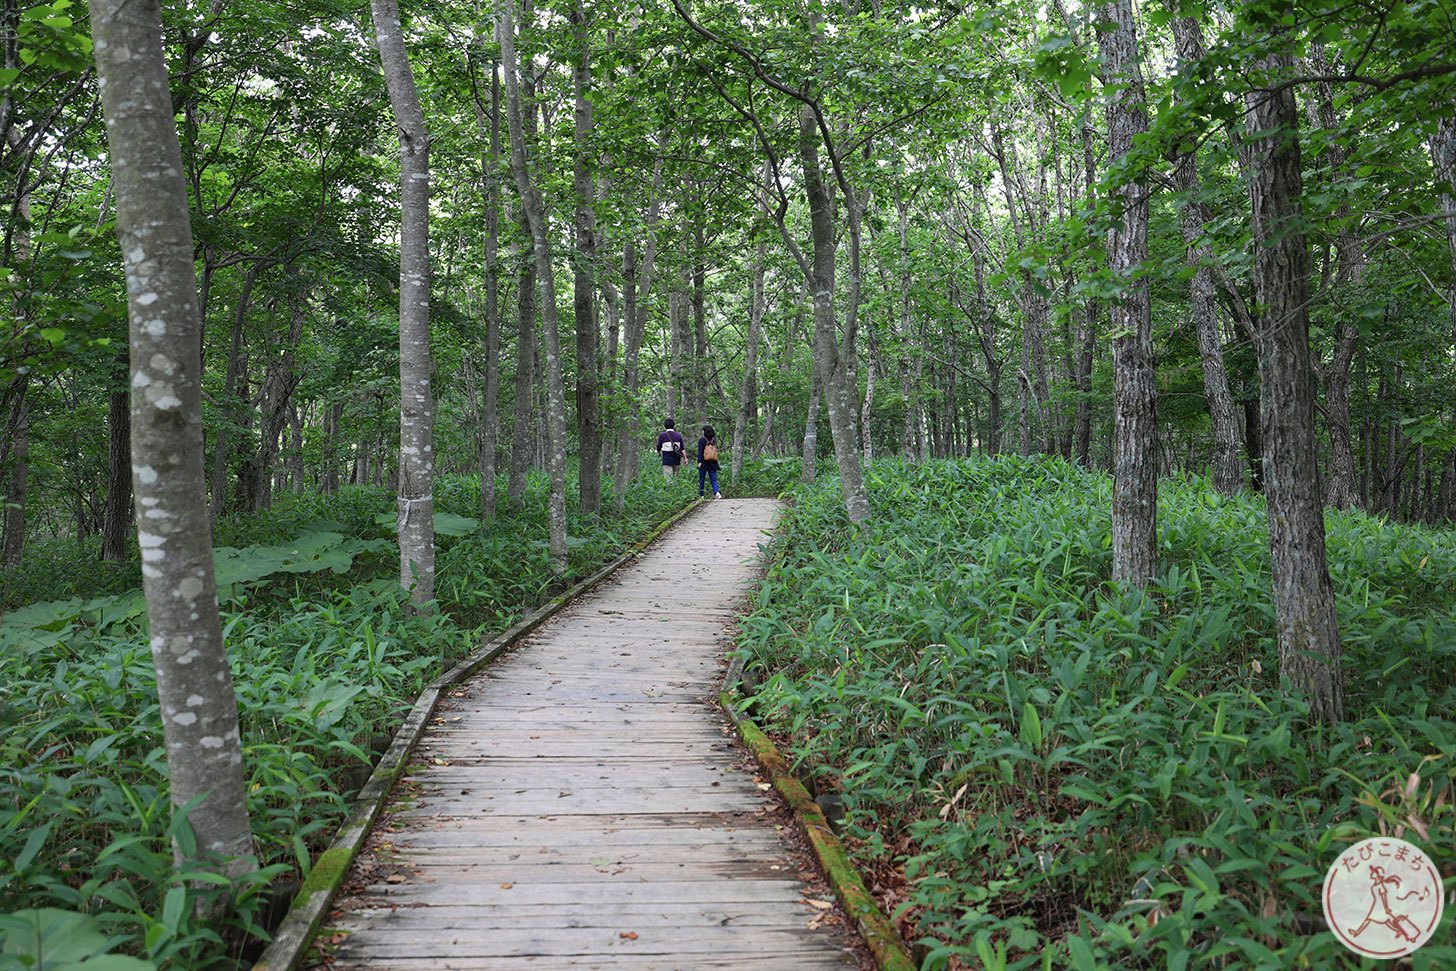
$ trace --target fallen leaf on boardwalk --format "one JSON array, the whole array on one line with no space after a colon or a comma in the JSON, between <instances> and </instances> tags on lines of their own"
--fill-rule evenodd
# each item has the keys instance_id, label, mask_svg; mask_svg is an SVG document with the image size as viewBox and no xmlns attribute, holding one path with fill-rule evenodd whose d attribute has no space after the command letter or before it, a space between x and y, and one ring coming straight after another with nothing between
<instances>
[{"instance_id":1,"label":"fallen leaf on boardwalk","mask_svg":"<svg viewBox=\"0 0 1456 971\"><path fill-rule=\"evenodd\" d=\"M619 932L619 938L627 940L634 940L638 939L638 935L636 932L628 931Z\"/></svg>"},{"instance_id":2,"label":"fallen leaf on boardwalk","mask_svg":"<svg viewBox=\"0 0 1456 971\"><path fill-rule=\"evenodd\" d=\"M448 760L438 757L436 757L432 760L435 765L443 766L447 766L450 764Z\"/></svg>"},{"instance_id":3,"label":"fallen leaf on boardwalk","mask_svg":"<svg viewBox=\"0 0 1456 971\"><path fill-rule=\"evenodd\" d=\"M498 885L502 889L508 890L513 888L513 883L509 882L504 882Z\"/></svg>"},{"instance_id":4,"label":"fallen leaf on boardwalk","mask_svg":"<svg viewBox=\"0 0 1456 971\"><path fill-rule=\"evenodd\" d=\"M818 899L809 898L804 900L804 902L815 908L822 910L827 910L833 906L832 902Z\"/></svg>"},{"instance_id":5,"label":"fallen leaf on boardwalk","mask_svg":"<svg viewBox=\"0 0 1456 971\"><path fill-rule=\"evenodd\" d=\"M392 874L386 878L386 882L392 884L398 884L406 882L406 876L399 874Z\"/></svg>"},{"instance_id":6,"label":"fallen leaf on boardwalk","mask_svg":"<svg viewBox=\"0 0 1456 971\"><path fill-rule=\"evenodd\" d=\"M759 790L764 791L768 790L772 787L770 783L757 783Z\"/></svg>"}]
</instances>

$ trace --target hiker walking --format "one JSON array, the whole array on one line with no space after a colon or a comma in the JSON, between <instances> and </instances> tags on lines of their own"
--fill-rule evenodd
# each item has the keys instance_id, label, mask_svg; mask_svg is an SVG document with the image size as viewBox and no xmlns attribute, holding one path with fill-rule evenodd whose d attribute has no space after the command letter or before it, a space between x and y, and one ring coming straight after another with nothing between
<instances>
[{"instance_id":1,"label":"hiker walking","mask_svg":"<svg viewBox=\"0 0 1456 971\"><path fill-rule=\"evenodd\" d=\"M670 479L676 476L683 461L685 452L685 441L681 433L674 429L674 419L668 417L664 422L664 430L657 438L657 450L661 455L663 474Z\"/></svg>"},{"instance_id":2,"label":"hiker walking","mask_svg":"<svg viewBox=\"0 0 1456 971\"><path fill-rule=\"evenodd\" d=\"M711 482L714 499L722 499L718 481L719 464L715 430L710 426L703 426L702 435L698 442L699 497L704 497L705 478Z\"/></svg>"}]
</instances>

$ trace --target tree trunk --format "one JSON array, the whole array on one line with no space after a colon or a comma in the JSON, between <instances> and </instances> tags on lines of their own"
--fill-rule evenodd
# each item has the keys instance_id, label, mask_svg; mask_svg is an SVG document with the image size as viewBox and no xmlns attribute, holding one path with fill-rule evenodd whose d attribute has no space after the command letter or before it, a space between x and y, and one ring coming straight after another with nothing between
<instances>
[{"instance_id":1,"label":"tree trunk","mask_svg":"<svg viewBox=\"0 0 1456 971\"><path fill-rule=\"evenodd\" d=\"M1220 494L1233 495L1243 484L1239 453L1239 437L1234 405L1227 378L1211 267L1212 251L1204 236L1204 227L1212 220L1207 205L1200 200L1201 187L1196 150L1177 155L1175 162L1175 176L1178 188L1184 196L1180 212L1188 265L1194 269L1190 290L1190 307L1199 346L1205 394L1214 434L1213 485ZM1201 26L1195 19L1178 17L1173 20L1173 29L1179 58L1186 65L1196 65L1205 57Z\"/></svg>"},{"instance_id":2,"label":"tree trunk","mask_svg":"<svg viewBox=\"0 0 1456 971\"><path fill-rule=\"evenodd\" d=\"M237 875L254 869L236 701L220 625L204 478L201 415L201 334L186 190L162 41L159 0L89 0L90 19L115 186L117 231L125 265L130 326L132 467L145 595L173 807L194 803L187 820L208 863L187 863Z\"/></svg>"},{"instance_id":3,"label":"tree trunk","mask_svg":"<svg viewBox=\"0 0 1456 971\"><path fill-rule=\"evenodd\" d=\"M745 346L744 380L740 391L730 456L730 478L735 484L739 481L743 465L749 423L755 410L757 383L757 363L761 334L762 319L765 311L765 276L767 245L762 239L757 244L752 272L751 297L749 325Z\"/></svg>"},{"instance_id":4,"label":"tree trunk","mask_svg":"<svg viewBox=\"0 0 1456 971\"><path fill-rule=\"evenodd\" d=\"M571 12L578 55L573 70L573 87L575 102L575 152L574 156L576 261L574 267L574 304L576 341L579 510L586 516L598 516L601 508L602 434L600 418L599 333L595 302L596 221L594 164L590 158L593 117L589 31L584 4L577 0Z\"/></svg>"},{"instance_id":5,"label":"tree trunk","mask_svg":"<svg viewBox=\"0 0 1456 971\"><path fill-rule=\"evenodd\" d=\"M669 385L666 391L667 399L665 403L668 417L688 428L694 416L687 414L690 398L690 379L692 331L689 326L689 289L692 284L685 239L680 239L678 257L678 275L675 288L669 293L669 338L670 342Z\"/></svg>"},{"instance_id":6,"label":"tree trunk","mask_svg":"<svg viewBox=\"0 0 1456 971\"><path fill-rule=\"evenodd\" d=\"M706 399L709 373L707 360L708 348L705 301L705 281L706 277L704 216L694 221L693 232L691 279L692 341L692 360L687 401L691 419L699 425L708 423ZM699 195L699 206L704 203Z\"/></svg>"},{"instance_id":7,"label":"tree trunk","mask_svg":"<svg viewBox=\"0 0 1456 971\"><path fill-rule=\"evenodd\" d=\"M545 418L548 451L546 456L550 482L549 519L549 548L554 573L565 575L568 565L566 506L566 408L550 238L545 205L529 171L525 145L519 64L516 52L515 24L517 19L515 0L504 0L499 27L505 82L511 165L531 236L544 335L547 402Z\"/></svg>"},{"instance_id":8,"label":"tree trunk","mask_svg":"<svg viewBox=\"0 0 1456 971\"><path fill-rule=\"evenodd\" d=\"M25 542L25 510L29 465L29 436L30 414L28 389L30 384L24 375L14 381L7 421L7 436L9 447L5 472L5 499L4 528L0 556L6 566L15 566L20 562Z\"/></svg>"},{"instance_id":9,"label":"tree trunk","mask_svg":"<svg viewBox=\"0 0 1456 971\"><path fill-rule=\"evenodd\" d=\"M623 354L623 382L628 414L620 433L615 486L618 514L624 511L627 488L637 474L642 449L639 393L640 383L639 365L641 348L644 340L654 278L657 243L656 236L661 207L662 161L659 156L654 165L653 179L644 229L643 258L638 269L635 246L629 241L624 251L624 275L627 290L624 309L625 336Z\"/></svg>"},{"instance_id":10,"label":"tree trunk","mask_svg":"<svg viewBox=\"0 0 1456 971\"><path fill-rule=\"evenodd\" d=\"M239 472L239 498L241 507L251 512L258 512L271 506L272 477L273 467L279 452L280 436L286 424L290 398L298 382L294 367L295 353L302 336L303 309L300 297L292 300L289 332L280 355L270 355L261 394L258 450L244 462Z\"/></svg>"},{"instance_id":11,"label":"tree trunk","mask_svg":"<svg viewBox=\"0 0 1456 971\"><path fill-rule=\"evenodd\" d=\"M306 487L304 444L304 436L303 432L307 419L308 408L299 409L294 401L290 401L288 408L288 420L290 431L290 450L287 463L289 489L296 494L304 493Z\"/></svg>"},{"instance_id":12,"label":"tree trunk","mask_svg":"<svg viewBox=\"0 0 1456 971\"><path fill-rule=\"evenodd\" d=\"M820 379L817 373L811 373L811 384L810 395L807 407L801 454L801 484L811 484L817 476L817 442L818 416L821 406Z\"/></svg>"},{"instance_id":13,"label":"tree trunk","mask_svg":"<svg viewBox=\"0 0 1456 971\"><path fill-rule=\"evenodd\" d=\"M477 127L489 130L489 150L483 161L485 189L484 291L485 337L484 381L480 422L478 466L481 475L480 510L482 522L488 525L495 520L497 513L496 475L499 428L500 338L501 331L499 233L501 199L499 174L500 152L500 85L498 64L492 60L490 94L488 115L478 96L475 100Z\"/></svg>"},{"instance_id":14,"label":"tree trunk","mask_svg":"<svg viewBox=\"0 0 1456 971\"><path fill-rule=\"evenodd\" d=\"M401 585L412 592L412 603L421 610L433 600L435 566L432 486L434 471L433 429L434 401L431 385L431 356L429 322L429 138L404 43L396 0L370 0L377 42L401 145L400 318L399 338L401 399L397 513Z\"/></svg>"},{"instance_id":15,"label":"tree trunk","mask_svg":"<svg viewBox=\"0 0 1456 971\"><path fill-rule=\"evenodd\" d=\"M124 559L126 541L132 522L130 416L129 393L127 389L129 370L125 354L119 354L116 359L117 385L109 394L108 411L108 469L105 514L102 532L102 560L110 562L119 562Z\"/></svg>"},{"instance_id":16,"label":"tree trunk","mask_svg":"<svg viewBox=\"0 0 1456 971\"><path fill-rule=\"evenodd\" d=\"M1149 191L1144 178L1133 176L1114 191L1120 199L1121 219L1108 231L1106 247L1110 268L1124 290L1112 307L1114 387L1114 429L1112 522L1113 579L1141 587L1150 583L1157 569L1157 467L1156 384L1151 333L1151 316L1147 280L1133 278L1148 256ZM1132 0L1116 0L1103 6L1100 20L1114 26L1099 33L1104 87L1117 89L1108 104L1109 166L1122 164L1148 127Z\"/></svg>"},{"instance_id":17,"label":"tree trunk","mask_svg":"<svg viewBox=\"0 0 1456 971\"><path fill-rule=\"evenodd\" d=\"M1076 334L1075 381L1078 397L1073 430L1073 455L1083 467L1090 467L1091 420L1092 404L1092 377L1097 334L1098 302L1089 296L1086 300L1083 317ZM1093 141L1095 132L1089 122L1081 128L1086 205L1091 209L1096 206L1096 161Z\"/></svg>"},{"instance_id":18,"label":"tree trunk","mask_svg":"<svg viewBox=\"0 0 1456 971\"><path fill-rule=\"evenodd\" d=\"M226 499L231 453L230 425L238 421L237 406L240 394L238 384L242 377L242 353L244 330L253 290L259 274L272 263L262 260L253 260L245 274L238 298L226 367L220 421L214 444L214 460L211 478L210 524L215 526L227 503Z\"/></svg>"},{"instance_id":19,"label":"tree trunk","mask_svg":"<svg viewBox=\"0 0 1456 971\"><path fill-rule=\"evenodd\" d=\"M919 362L923 360L924 349L918 354L912 354L912 302L911 298L912 278L908 238L909 205L902 191L897 190L897 224L899 251L899 304L900 380L904 411L902 423L903 455L906 461L914 462L918 455L917 442L921 433L923 405L918 384ZM918 363L913 370L909 360L912 355Z\"/></svg>"},{"instance_id":20,"label":"tree trunk","mask_svg":"<svg viewBox=\"0 0 1456 971\"><path fill-rule=\"evenodd\" d=\"M523 253L512 244L512 256L524 260L520 267L517 290L517 308L518 328L511 458L506 501L511 509L520 510L524 503L528 472L533 463L537 440L534 430L534 379L536 367L536 282L534 257ZM529 228L522 214L520 229L529 242Z\"/></svg>"},{"instance_id":21,"label":"tree trunk","mask_svg":"<svg viewBox=\"0 0 1456 971\"><path fill-rule=\"evenodd\" d=\"M1355 503L1357 486L1351 437L1350 404L1350 378L1359 332L1350 322L1348 313L1335 305L1335 345L1331 361L1322 372L1326 401L1325 418L1330 444L1329 478L1324 501L1337 508L1348 508ZM1321 127L1331 134L1326 149L1330 171L1338 177L1349 176L1346 148L1336 133L1340 124L1334 107L1332 87L1328 81L1315 84L1312 107ZM1363 276L1366 259L1363 243L1350 228L1342 228L1336 239L1337 267L1336 284L1358 283ZM1322 46L1315 44L1312 53L1316 73L1330 74ZM1347 205L1336 209L1336 219L1347 224L1352 215Z\"/></svg>"},{"instance_id":22,"label":"tree trunk","mask_svg":"<svg viewBox=\"0 0 1456 971\"><path fill-rule=\"evenodd\" d=\"M1254 274L1257 301L1262 310L1255 342L1259 367L1274 599L1281 667L1295 689L1307 696L1314 718L1333 723L1344 715L1344 685L1334 592L1327 566L1322 500L1319 493L1313 393L1313 370L1308 339L1307 297L1309 258L1302 228L1301 202L1302 184L1297 118L1293 88L1251 91L1247 97L1250 131L1268 133L1252 142L1250 184L1254 239ZM1280 82L1290 74L1291 62L1286 51L1277 51L1255 65L1270 82Z\"/></svg>"},{"instance_id":23,"label":"tree trunk","mask_svg":"<svg viewBox=\"0 0 1456 971\"><path fill-rule=\"evenodd\" d=\"M811 221L812 258L808 280L813 303L815 371L823 387L836 460L849 520L856 525L866 524L871 516L855 424L854 391L849 379L853 364L855 319L858 297L858 253L852 254L851 295L842 338L835 308L835 292L837 236L833 220L833 204L818 160L820 135L812 112L807 106L800 109L800 150ZM858 201L852 197L843 200L850 223L851 244L858 248Z\"/></svg>"}]
</instances>

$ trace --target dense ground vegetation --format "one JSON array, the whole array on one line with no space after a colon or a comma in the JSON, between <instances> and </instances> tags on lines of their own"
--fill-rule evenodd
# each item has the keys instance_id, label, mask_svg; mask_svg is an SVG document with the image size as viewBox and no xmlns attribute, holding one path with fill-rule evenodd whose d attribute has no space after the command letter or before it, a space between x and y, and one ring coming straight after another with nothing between
<instances>
[{"instance_id":1,"label":"dense ground vegetation","mask_svg":"<svg viewBox=\"0 0 1456 971\"><path fill-rule=\"evenodd\" d=\"M226 520L219 527L220 562L223 620L238 694L253 830L263 869L228 888L239 915L234 933L258 922L270 904L269 885L304 875L422 686L478 646L483 635L505 628L554 589L546 541L544 479L532 478L532 504L483 530L460 513L471 511L479 483L467 476L439 482L441 544L436 614L414 614L398 584L388 527L392 497L380 487L345 487L337 496L286 495L268 512ZM0 912L46 906L96 913L113 945L146 956L162 968L191 969L225 966L243 942L236 934L222 947L216 929L193 918L196 894L218 892L215 884L188 886L195 874L173 871L172 839L187 829L169 813L158 707L134 564L95 569L93 543L33 545L35 559L3 574L8 605L30 604L0 622L0 808ZM603 565L689 499L689 483L653 476L632 487L623 517L572 521L574 580ZM735 485L744 491L777 491L796 467L751 465Z\"/></svg>"},{"instance_id":2,"label":"dense ground vegetation","mask_svg":"<svg viewBox=\"0 0 1456 971\"><path fill-rule=\"evenodd\" d=\"M1339 847L1381 832L1414 841L1448 873L1456 855L1456 532L1395 525L1356 511L1329 515L1330 554L1344 639L1350 720L1333 728L1312 722L1303 699L1281 686L1275 662L1264 512L1258 496L1221 497L1199 477L1166 482L1158 580L1144 594L1110 585L1109 479L1056 460L1000 459L871 466L872 528L860 535L849 524L831 479L802 490L780 529L770 572L742 629L754 713L782 737L819 792L842 792L853 844L933 969L954 958L971 967L1041 967L1044 954L1075 967L1354 967L1356 961L1323 926L1319 886ZM1415 968L1447 968L1456 958L1447 914L1445 934L1411 957Z\"/></svg>"}]
</instances>

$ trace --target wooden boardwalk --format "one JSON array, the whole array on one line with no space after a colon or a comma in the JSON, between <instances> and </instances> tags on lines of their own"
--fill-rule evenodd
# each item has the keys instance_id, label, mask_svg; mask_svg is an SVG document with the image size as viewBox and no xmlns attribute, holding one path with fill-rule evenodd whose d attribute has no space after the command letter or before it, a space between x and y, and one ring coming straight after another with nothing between
<instances>
[{"instance_id":1,"label":"wooden boardwalk","mask_svg":"<svg viewBox=\"0 0 1456 971\"><path fill-rule=\"evenodd\" d=\"M801 879L802 860L786 841L791 828L715 704L731 625L760 569L758 548L778 513L774 501L724 499L708 503L606 582L528 637L518 649L454 691L422 742L398 807L350 876L354 891L328 925L339 941L331 966L338 969L632 968L641 971L735 968L745 971L817 971L858 966L842 924L826 906L830 893Z\"/></svg>"}]
</instances>

